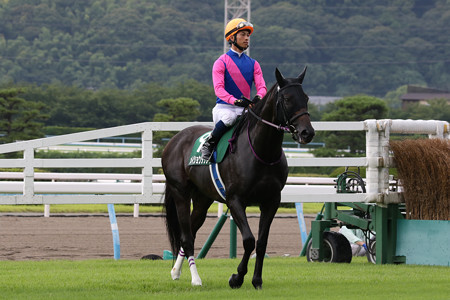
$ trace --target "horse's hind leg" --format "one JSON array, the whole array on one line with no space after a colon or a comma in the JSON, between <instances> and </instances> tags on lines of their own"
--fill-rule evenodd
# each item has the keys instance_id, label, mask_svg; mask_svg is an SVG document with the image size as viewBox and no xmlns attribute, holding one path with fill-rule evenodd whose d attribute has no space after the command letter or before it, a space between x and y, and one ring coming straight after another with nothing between
<instances>
[{"instance_id":1,"label":"horse's hind leg","mask_svg":"<svg viewBox=\"0 0 450 300\"><path fill-rule=\"evenodd\" d=\"M190 200L191 188L187 188L182 191L176 190L176 207L180 229L180 245L181 245L177 260L171 272L173 279L177 279L180 277L182 264L185 257L187 257L191 274L191 284L194 286L201 286L202 282L197 270L194 257L194 246L195 232L192 231L192 227L190 211L191 199ZM202 224L206 216L206 212L200 224Z\"/></svg>"},{"instance_id":2,"label":"horse's hind leg","mask_svg":"<svg viewBox=\"0 0 450 300\"><path fill-rule=\"evenodd\" d=\"M206 218L208 208L209 208L213 201L198 193L195 192L192 194L193 198L193 208L192 213L190 217L190 230L192 241L194 243L197 231L203 224ZM201 286L202 282L196 267L193 249L193 244L192 245L192 253L188 253L188 258L189 266L191 274L191 284L194 286Z\"/></svg>"},{"instance_id":3,"label":"horse's hind leg","mask_svg":"<svg viewBox=\"0 0 450 300\"><path fill-rule=\"evenodd\" d=\"M180 278L181 274L182 265L184 261L185 257L185 254L183 248L180 248L176 261L171 271L171 276L173 280L177 280Z\"/></svg>"},{"instance_id":4,"label":"horse's hind leg","mask_svg":"<svg viewBox=\"0 0 450 300\"><path fill-rule=\"evenodd\" d=\"M177 189L175 185L168 181L166 181L165 196L166 224L168 232L169 237L174 255L178 255L176 261L171 271L171 276L173 280L178 280L181 275L181 271L185 256L181 243L182 227L178 215L179 207L185 200L183 194Z\"/></svg>"},{"instance_id":5,"label":"horse's hind leg","mask_svg":"<svg viewBox=\"0 0 450 300\"><path fill-rule=\"evenodd\" d=\"M184 250L181 246L175 263L171 271L171 275L173 280L177 280L180 278L181 274L182 265L186 257L185 251ZM191 274L191 284L194 286L201 286L202 284L201 278L199 277L195 262L194 256L190 255L189 257L188 255L188 261Z\"/></svg>"},{"instance_id":6,"label":"horse's hind leg","mask_svg":"<svg viewBox=\"0 0 450 300\"><path fill-rule=\"evenodd\" d=\"M205 219L206 219L208 210L214 201L211 199L205 196L198 191L194 191L192 195L193 207L191 215L191 231L195 241L197 231L199 230L204 223Z\"/></svg>"},{"instance_id":7,"label":"horse's hind leg","mask_svg":"<svg viewBox=\"0 0 450 300\"><path fill-rule=\"evenodd\" d=\"M190 214L190 205L191 201L190 197L191 191L189 184L182 184L167 180L166 183L165 199L166 213L166 220L169 236L174 253L178 253L177 259L171 271L172 280L176 280L180 278L182 265L184 261L184 257L188 257L191 266L191 260L193 259L194 243L194 239L191 233ZM201 285L201 281L196 278L192 283L194 285ZM193 269L196 274L195 266L190 268Z\"/></svg>"},{"instance_id":8,"label":"horse's hind leg","mask_svg":"<svg viewBox=\"0 0 450 300\"><path fill-rule=\"evenodd\" d=\"M171 275L173 280L178 280L181 274L182 263L184 262L186 256L184 252L183 248L180 248L179 254L178 254L176 262L173 268L172 267ZM202 284L201 278L199 276L196 266L194 257L193 255L188 257L188 261L191 274L191 282L192 286L201 286Z\"/></svg>"}]
</instances>

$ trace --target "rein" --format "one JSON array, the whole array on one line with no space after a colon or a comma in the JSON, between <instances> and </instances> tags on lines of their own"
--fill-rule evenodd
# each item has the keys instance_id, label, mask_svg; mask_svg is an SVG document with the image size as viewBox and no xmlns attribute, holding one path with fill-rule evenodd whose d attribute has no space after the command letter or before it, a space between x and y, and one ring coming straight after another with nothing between
<instances>
[{"instance_id":1,"label":"rein","mask_svg":"<svg viewBox=\"0 0 450 300\"><path fill-rule=\"evenodd\" d=\"M284 89L285 89L292 86L301 86L301 84L299 83L291 83L281 88L278 88L277 94L277 98L276 107L280 106L282 110L285 126L281 125L277 125L266 120L259 116L249 107L247 109L252 115L254 117L265 124L275 128L280 131L291 132L289 133L295 134L297 133L294 127L291 123L297 119L298 118L304 115L310 115L308 111L297 114L296 114L289 119L287 113L285 105L283 101L282 101L278 98L279 94L278 93Z\"/></svg>"},{"instance_id":2,"label":"rein","mask_svg":"<svg viewBox=\"0 0 450 300\"><path fill-rule=\"evenodd\" d=\"M283 152L281 152L280 158L277 160L273 162L267 162L263 160L263 159L258 156L253 147L250 139L249 126L247 126L247 135L250 148L255 158L262 163L266 165L270 165L271 166L279 163L280 162L283 155Z\"/></svg>"},{"instance_id":3,"label":"rein","mask_svg":"<svg viewBox=\"0 0 450 300\"><path fill-rule=\"evenodd\" d=\"M259 121L267 125L275 128L279 131L290 132L293 136L298 133L294 126L291 123L301 116L306 115L310 115L308 111L293 115L289 120L284 102L279 100L279 92L284 89L288 87L295 86L301 86L301 83L290 83L283 87L278 89L277 94L277 98L276 107L278 111L278 106L280 106L282 110L285 126L281 124L277 125L264 119L256 114L249 106L247 109L253 117L254 117ZM252 152L255 158L259 161L266 165L274 165L280 162L283 155L282 151L280 158L273 162L267 162L258 156L253 147L250 139L249 126L248 124L247 131L248 141Z\"/></svg>"},{"instance_id":4,"label":"rein","mask_svg":"<svg viewBox=\"0 0 450 300\"><path fill-rule=\"evenodd\" d=\"M252 109L248 108L248 111L257 119L265 124L273 127L280 131L284 131L288 132L291 130L288 127L280 125L276 125L266 120L265 120L261 117L256 114Z\"/></svg>"}]
</instances>

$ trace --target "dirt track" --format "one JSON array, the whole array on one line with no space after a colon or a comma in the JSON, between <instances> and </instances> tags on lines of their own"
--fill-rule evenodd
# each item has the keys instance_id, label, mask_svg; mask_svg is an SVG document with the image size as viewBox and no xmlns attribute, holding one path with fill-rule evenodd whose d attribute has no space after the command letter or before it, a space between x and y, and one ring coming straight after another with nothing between
<instances>
[{"instance_id":1,"label":"dirt track","mask_svg":"<svg viewBox=\"0 0 450 300\"><path fill-rule=\"evenodd\" d=\"M38 215L17 216L2 214L0 218L0 260L37 260L60 259L76 260L106 258L114 258L112 234L108 215L59 216L55 214L48 218ZM150 254L163 255L163 251L170 249L169 243L166 235L164 220L160 215L141 215L138 219L128 215L118 215L117 220L119 231L122 259L139 259L143 256ZM271 229L267 251L268 256L280 256L284 255L297 256L301 250L301 242L299 226L296 215L282 215L274 219ZM227 220L216 240L207 254L206 258L229 258L230 232L230 221ZM216 216L209 216L197 235L196 245L196 256L210 234L218 219ZM256 238L259 218L251 215L249 223ZM241 236L238 230L237 249L237 256L240 257L243 253ZM312 216L305 216L308 233Z\"/></svg>"}]
</instances>

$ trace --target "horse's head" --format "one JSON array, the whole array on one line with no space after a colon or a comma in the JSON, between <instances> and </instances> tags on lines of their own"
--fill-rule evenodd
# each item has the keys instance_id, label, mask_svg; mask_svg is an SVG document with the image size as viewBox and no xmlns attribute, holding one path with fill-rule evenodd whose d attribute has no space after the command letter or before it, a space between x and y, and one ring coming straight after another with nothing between
<instances>
[{"instance_id":1,"label":"horse's head","mask_svg":"<svg viewBox=\"0 0 450 300\"><path fill-rule=\"evenodd\" d=\"M278 87L276 104L278 120L286 125L289 129L294 140L302 144L306 144L312 141L315 134L315 131L311 124L310 116L308 112L308 102L309 98L303 90L302 84L306 71L306 66L302 73L296 78L285 78L277 68L275 72Z\"/></svg>"}]
</instances>

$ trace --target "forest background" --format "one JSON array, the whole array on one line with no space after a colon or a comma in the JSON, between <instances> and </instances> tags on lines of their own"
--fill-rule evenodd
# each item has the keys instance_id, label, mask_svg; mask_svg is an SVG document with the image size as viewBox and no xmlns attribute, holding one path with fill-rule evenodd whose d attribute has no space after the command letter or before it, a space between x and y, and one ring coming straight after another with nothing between
<instances>
[{"instance_id":1,"label":"forest background","mask_svg":"<svg viewBox=\"0 0 450 300\"><path fill-rule=\"evenodd\" d=\"M0 0L0 88L5 96L0 104L3 125L8 112L12 120L23 121L23 111L34 109L35 124L45 126L43 130L30 131L30 135L14 136L2 142L36 137L40 135L68 133L69 129L101 128L148 121L210 121L215 98L212 87L211 68L215 59L223 53L224 2L214 0L81 0L76 1L54 0ZM323 107L311 107L313 120L331 120L341 116L348 121L388 117L450 120L449 104L445 101L433 101L427 106L418 106L402 109L399 96L406 92L406 85L411 84L450 90L450 43L448 37L450 26L450 2L445 0L315 0L280 1L270 0L252 0L251 21L256 27L251 39L251 56L260 62L268 88L274 84L274 71L277 66L286 77L293 77L299 74L304 66L309 66L303 89L311 96L325 96L342 97L344 102L336 102ZM356 106L351 103L364 103L356 113L350 111ZM11 99L22 99L14 102L17 107L11 106Z\"/></svg>"}]
</instances>

